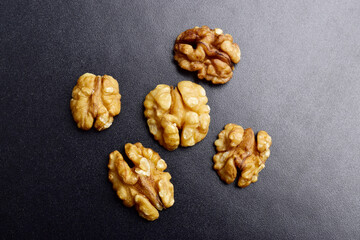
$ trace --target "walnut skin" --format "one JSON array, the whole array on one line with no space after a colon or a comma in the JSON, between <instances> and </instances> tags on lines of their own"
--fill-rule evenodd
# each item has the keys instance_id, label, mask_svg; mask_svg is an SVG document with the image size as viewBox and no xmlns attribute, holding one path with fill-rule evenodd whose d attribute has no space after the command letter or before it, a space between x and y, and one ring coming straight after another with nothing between
<instances>
[{"instance_id":1,"label":"walnut skin","mask_svg":"<svg viewBox=\"0 0 360 240\"><path fill-rule=\"evenodd\" d=\"M118 197L122 200L124 205L128 207L135 206L140 216L150 221L156 220L159 216L158 210L160 210L171 207L174 203L174 191L173 184L170 182L171 176L168 172L163 172L167 167L166 163L156 152L149 148L144 148L141 143L132 144L128 143L125 146L125 152L129 159L136 165L132 168L124 161L123 156L117 151L112 152L109 156L109 165L108 163L109 172L108 179L113 183L113 188L117 193Z\"/></svg>"},{"instance_id":2,"label":"walnut skin","mask_svg":"<svg viewBox=\"0 0 360 240\"><path fill-rule=\"evenodd\" d=\"M118 82L113 78L111 76L105 75L101 77L90 73L85 73L79 78L77 83L73 90L70 105L73 117L78 127L84 130L88 130L93 126L94 118L96 119L94 127L99 131L109 128L113 121L113 117L119 114L121 109L121 103L120 101L121 97L119 90Z\"/></svg>"},{"instance_id":3,"label":"walnut skin","mask_svg":"<svg viewBox=\"0 0 360 240\"><path fill-rule=\"evenodd\" d=\"M264 131L260 131L257 135L257 141L255 141L254 131L250 128L244 130L241 126L230 123L225 126L224 130L219 133L218 138L215 142L215 145L218 152L213 158L214 164L214 168L222 180L228 184L233 183L237 175L236 166L241 172L238 182L238 186L243 188L258 180L258 174L265 166L266 161L270 155L270 151L269 149L272 143L271 137Z\"/></svg>"},{"instance_id":4,"label":"walnut skin","mask_svg":"<svg viewBox=\"0 0 360 240\"><path fill-rule=\"evenodd\" d=\"M207 134L210 122L210 107L206 104L208 101L205 90L199 85L189 81L183 81L178 83L178 88L173 88L167 85L161 84L159 85L147 95L144 102L145 110L144 114L147 119L147 123L150 131L163 147L171 151L177 149L180 143L185 147L192 146L203 139ZM182 129L180 138L178 131Z\"/></svg>"},{"instance_id":5,"label":"walnut skin","mask_svg":"<svg viewBox=\"0 0 360 240\"><path fill-rule=\"evenodd\" d=\"M179 35L176 40L174 47L174 51L175 53L174 58L178 63L181 68L190 71L198 71L198 79L205 79L215 84L223 84L229 81L232 77L234 68L233 63L239 63L241 54L239 46L235 43L233 43L233 39L231 35L227 34L224 35L222 30L218 28L212 29L206 26L202 26L187 30Z\"/></svg>"}]
</instances>

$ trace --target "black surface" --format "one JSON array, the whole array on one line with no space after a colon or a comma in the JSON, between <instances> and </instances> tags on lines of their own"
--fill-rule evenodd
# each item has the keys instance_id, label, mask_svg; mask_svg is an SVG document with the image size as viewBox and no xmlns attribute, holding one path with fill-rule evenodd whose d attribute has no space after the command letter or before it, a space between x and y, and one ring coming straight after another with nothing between
<instances>
[{"instance_id":1,"label":"black surface","mask_svg":"<svg viewBox=\"0 0 360 240\"><path fill-rule=\"evenodd\" d=\"M360 179L359 175L360 115L360 1L184 1L164 1L106 1L1 1L1 82L0 197L1 201L0 232L1 238L66 239L70 238L159 239L186 238L210 239L359 239L360 213ZM140 218L134 209L124 207L116 195L107 179L108 154L116 148L122 152L125 143L139 141L157 151L167 162L175 189L175 206L160 213L160 218L151 223ZM160 146L149 133L143 114L143 101L147 93L161 83L173 85L184 79L195 81L206 89L211 109L211 121L209 133L203 141L190 148L181 148L170 153ZM194 74L181 70L174 62L172 49L176 36L183 31L196 26L206 25L221 28L232 35L241 48L242 58L235 68L233 79L225 85L216 86L197 80ZM272 137L271 155L257 182L244 189L237 188L235 184L225 185L212 169L213 143L225 124L230 122L253 128L256 132L265 129ZM73 120L69 107L71 92L79 76L86 72L111 75L118 80L122 97L122 111L108 130L102 132L78 130Z\"/></svg>"}]
</instances>

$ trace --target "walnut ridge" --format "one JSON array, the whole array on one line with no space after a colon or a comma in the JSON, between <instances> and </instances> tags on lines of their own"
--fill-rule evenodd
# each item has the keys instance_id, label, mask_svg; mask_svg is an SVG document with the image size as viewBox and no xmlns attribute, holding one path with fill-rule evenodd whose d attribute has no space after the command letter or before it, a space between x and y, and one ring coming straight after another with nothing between
<instances>
[{"instance_id":1,"label":"walnut ridge","mask_svg":"<svg viewBox=\"0 0 360 240\"><path fill-rule=\"evenodd\" d=\"M117 193L118 197L122 200L124 205L128 207L135 206L140 216L150 221L156 220L159 216L159 211L163 209L171 207L174 203L174 189L172 183L170 182L171 176L168 172L163 172L167 167L166 163L156 152L149 148L145 148L141 143L132 144L128 143L125 146L125 152L129 159L134 163L134 167L131 169L121 154L117 151L112 152L109 156L109 162L108 166L109 170L108 178L113 183L113 188Z\"/></svg>"},{"instance_id":2,"label":"walnut ridge","mask_svg":"<svg viewBox=\"0 0 360 240\"><path fill-rule=\"evenodd\" d=\"M205 90L199 85L189 81L183 81L178 83L178 86L175 88L162 84L159 85L146 96L144 103L145 109L144 114L147 119L147 123L150 131L163 147L169 150L175 150L180 144L185 147L192 146L203 139L207 134L210 122L210 107L206 104L208 101ZM181 129L181 137L179 131Z\"/></svg>"},{"instance_id":3,"label":"walnut ridge","mask_svg":"<svg viewBox=\"0 0 360 240\"><path fill-rule=\"evenodd\" d=\"M228 184L233 183L237 175L237 167L241 172L238 181L238 186L243 188L258 180L258 174L265 166L266 161L270 155L270 147L272 143L271 137L264 131L260 131L257 135L257 140L255 140L255 136L253 130L250 128L244 130L241 126L230 123L225 126L224 130L219 133L218 138L215 142L215 145L218 153L213 156L214 168L222 180Z\"/></svg>"},{"instance_id":4,"label":"walnut ridge","mask_svg":"<svg viewBox=\"0 0 360 240\"><path fill-rule=\"evenodd\" d=\"M99 131L109 128L113 121L113 117L119 114L121 109L121 103L120 101L121 97L119 90L118 82L113 78L111 76L105 75L101 77L90 73L84 73L78 80L76 85L73 89L70 105L73 117L78 127L84 130L89 130L93 125ZM95 117L96 119L94 124Z\"/></svg>"},{"instance_id":5,"label":"walnut ridge","mask_svg":"<svg viewBox=\"0 0 360 240\"><path fill-rule=\"evenodd\" d=\"M179 35L175 41L174 50L174 58L178 63L181 68L190 71L198 71L198 78L208 80L215 84L223 84L229 81L232 77L234 68L233 63L239 63L241 54L239 46L235 43L233 43L233 39L231 35L227 34L223 34L222 30L218 28L212 29L206 26L202 26L187 30Z\"/></svg>"}]
</instances>

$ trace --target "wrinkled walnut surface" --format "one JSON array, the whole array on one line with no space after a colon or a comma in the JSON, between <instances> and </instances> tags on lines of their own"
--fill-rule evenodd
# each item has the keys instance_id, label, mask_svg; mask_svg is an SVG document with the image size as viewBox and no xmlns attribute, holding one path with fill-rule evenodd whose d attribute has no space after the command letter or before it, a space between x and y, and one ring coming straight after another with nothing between
<instances>
[{"instance_id":1,"label":"wrinkled walnut surface","mask_svg":"<svg viewBox=\"0 0 360 240\"><path fill-rule=\"evenodd\" d=\"M181 68L190 71L198 71L198 78L203 79L203 78L215 84L223 84L229 81L232 77L234 68L232 63L239 63L241 54L239 46L235 43L233 43L233 39L231 35L227 34L223 34L222 30L218 28L212 29L206 26L202 26L187 30L179 35L176 40L174 47L174 51L175 53L174 58L178 63Z\"/></svg>"},{"instance_id":2,"label":"wrinkled walnut surface","mask_svg":"<svg viewBox=\"0 0 360 240\"><path fill-rule=\"evenodd\" d=\"M94 127L99 131L109 128L113 121L113 117L119 114L121 109L121 103L120 101L121 97L119 90L118 82L113 78L111 76L105 75L101 77L90 73L84 73L78 80L76 85L73 89L70 105L73 117L78 127L84 130L89 130L93 125L94 119L96 119Z\"/></svg>"},{"instance_id":3,"label":"wrinkled walnut surface","mask_svg":"<svg viewBox=\"0 0 360 240\"><path fill-rule=\"evenodd\" d=\"M163 147L169 150L175 150L180 144L185 147L192 146L203 139L207 134L210 122L210 107L206 104L208 101L205 90L199 85L189 81L183 81L178 83L178 86L175 88L162 84L159 85L147 95L144 102L145 110L144 114L147 119L147 123L150 131ZM181 129L181 137L178 131Z\"/></svg>"},{"instance_id":4,"label":"wrinkled walnut surface","mask_svg":"<svg viewBox=\"0 0 360 240\"><path fill-rule=\"evenodd\" d=\"M126 161L124 160L122 155L117 151L112 152L109 156L109 165L108 163L109 172L108 176L113 185L113 189L117 192L118 197L122 200L124 205L128 207L135 206L140 216L150 221L156 220L159 216L158 210L160 210L171 207L174 203L174 191L172 183L170 182L171 176L168 172L163 172L167 167L166 163L156 152L149 148L144 148L141 143L132 144L128 143L125 146L125 152L129 159L134 163L134 167L130 168Z\"/></svg>"},{"instance_id":5,"label":"wrinkled walnut surface","mask_svg":"<svg viewBox=\"0 0 360 240\"><path fill-rule=\"evenodd\" d=\"M219 133L218 138L215 142L215 145L218 152L213 158L214 164L214 168L222 180L228 184L233 183L237 175L237 167L241 172L238 181L238 187L246 187L252 183L257 181L259 172L265 167L265 163L270 155L270 148L272 141L270 136L264 131L258 132L256 142L253 130L250 128L244 130L241 126L230 123L225 126L224 130Z\"/></svg>"}]
</instances>

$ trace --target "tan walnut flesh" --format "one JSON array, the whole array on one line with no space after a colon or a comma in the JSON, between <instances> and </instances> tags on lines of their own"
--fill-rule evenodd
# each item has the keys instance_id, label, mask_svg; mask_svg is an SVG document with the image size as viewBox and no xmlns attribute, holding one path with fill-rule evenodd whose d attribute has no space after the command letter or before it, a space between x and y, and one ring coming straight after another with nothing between
<instances>
[{"instance_id":1,"label":"tan walnut flesh","mask_svg":"<svg viewBox=\"0 0 360 240\"><path fill-rule=\"evenodd\" d=\"M112 152L109 156L109 162L108 166L109 170L108 178L113 183L113 188L125 206L130 207L135 206L140 216L150 221L156 220L159 216L159 211L163 209L171 207L174 203L174 188L172 183L170 182L171 176L168 172L163 172L167 167L166 163L156 152L149 148L145 148L141 143L132 144L128 143L125 146L125 150L127 157L133 162L134 166L131 169L121 154L117 151Z\"/></svg>"},{"instance_id":2,"label":"tan walnut flesh","mask_svg":"<svg viewBox=\"0 0 360 240\"><path fill-rule=\"evenodd\" d=\"M222 30L218 28L212 29L206 26L202 26L187 30L179 35L175 41L174 50L174 58L178 63L181 68L190 71L198 71L198 78L208 80L215 84L223 84L229 81L232 77L234 68L233 64L240 61L241 54L239 46L233 42L233 37L228 34L223 34Z\"/></svg>"},{"instance_id":3,"label":"tan walnut flesh","mask_svg":"<svg viewBox=\"0 0 360 240\"><path fill-rule=\"evenodd\" d=\"M256 141L253 130L250 128L244 130L241 126L230 123L225 126L224 130L219 133L218 138L215 142L215 145L218 152L213 158L214 164L214 168L222 180L228 184L233 183L237 175L237 167L241 172L238 181L238 186L243 188L257 181L259 172L265 167L265 163L270 155L270 147L272 143L271 137L264 131L258 132Z\"/></svg>"},{"instance_id":4,"label":"tan walnut flesh","mask_svg":"<svg viewBox=\"0 0 360 240\"><path fill-rule=\"evenodd\" d=\"M113 121L113 117L119 114L121 109L121 103L120 101L121 97L119 90L118 82L112 77L107 75L99 76L89 73L85 73L78 79L77 83L72 92L72 98L70 102L70 106L73 117L78 127L84 130L89 130L93 125L99 131L109 128ZM96 119L94 124L95 117Z\"/></svg>"},{"instance_id":5,"label":"tan walnut flesh","mask_svg":"<svg viewBox=\"0 0 360 240\"><path fill-rule=\"evenodd\" d=\"M159 85L146 96L144 103L145 109L144 114L147 119L147 123L150 131L158 142L168 150L175 150L180 145L186 147L194 145L206 137L209 128L210 120L210 107L206 105L208 101L205 90L199 85L189 81L181 81L176 88L174 88L164 84Z\"/></svg>"}]
</instances>

